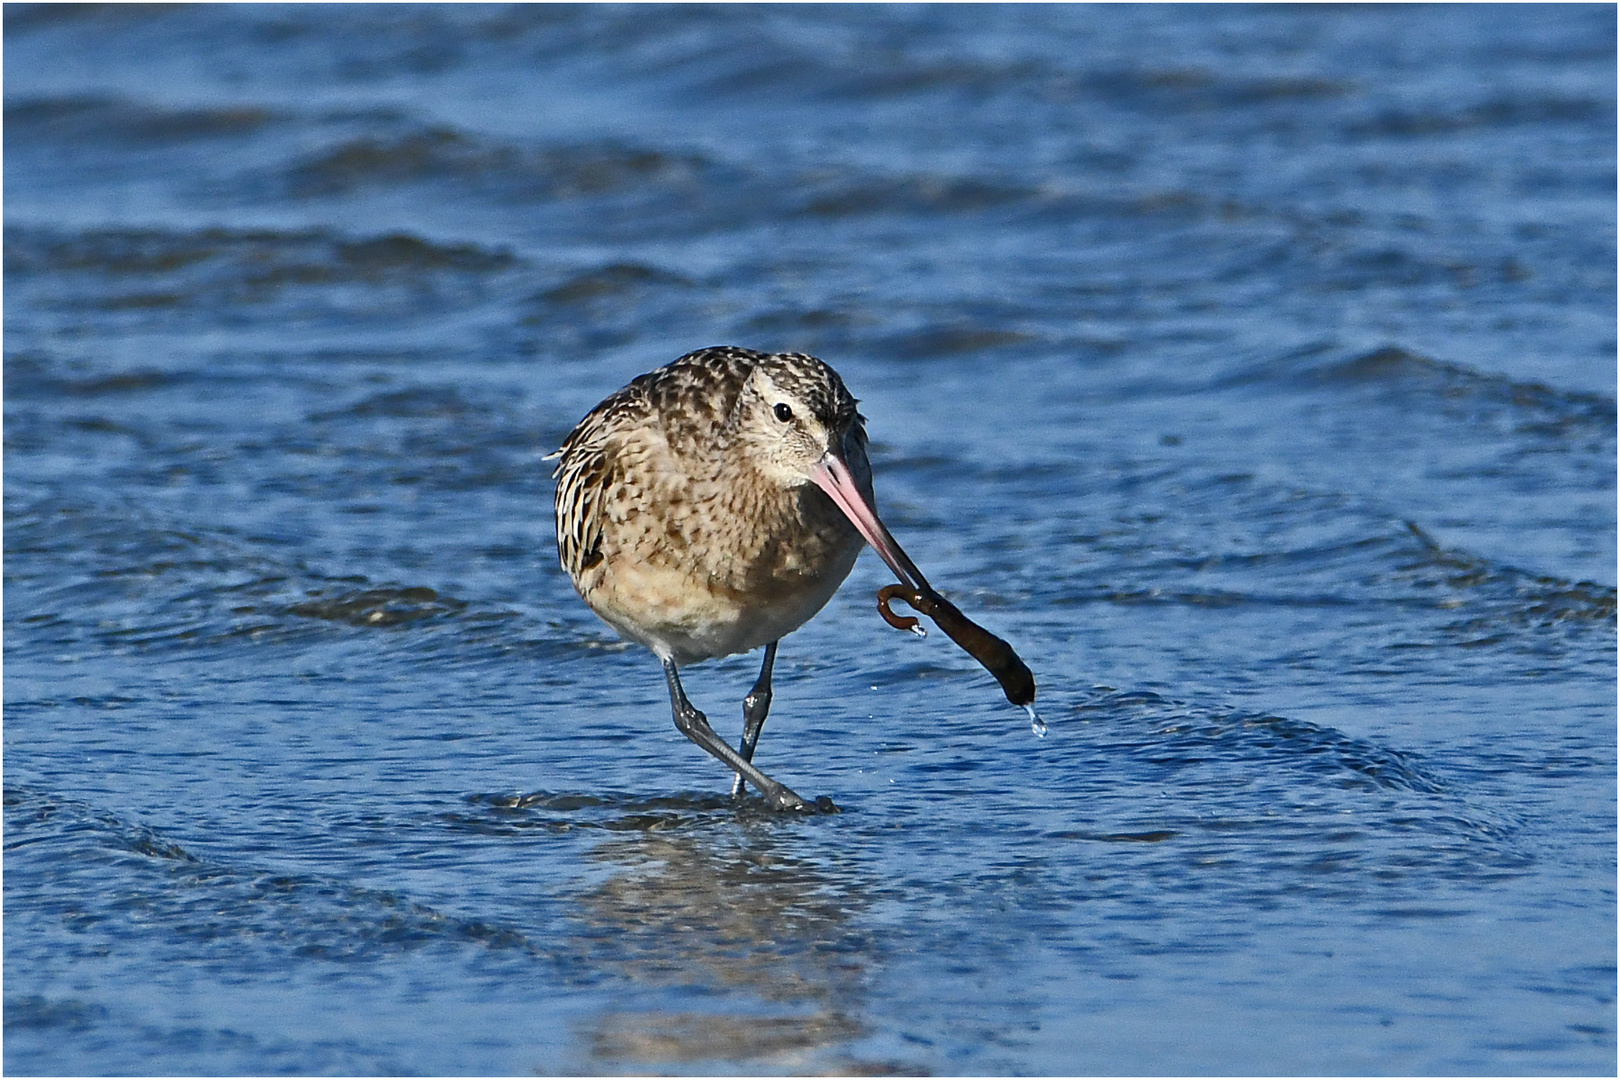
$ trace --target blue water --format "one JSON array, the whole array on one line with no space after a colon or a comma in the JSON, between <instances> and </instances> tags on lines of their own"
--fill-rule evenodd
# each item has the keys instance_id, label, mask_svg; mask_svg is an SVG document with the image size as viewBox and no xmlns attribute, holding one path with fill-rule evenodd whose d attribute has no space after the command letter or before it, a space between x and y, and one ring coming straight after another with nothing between
<instances>
[{"instance_id":1,"label":"blue water","mask_svg":"<svg viewBox=\"0 0 1620 1080\"><path fill-rule=\"evenodd\" d=\"M1612 1074L1616 1069L1615 11L1613 7L125 7L5 7L5 1070L9 1073L1155 1073ZM592 617L555 563L548 454L592 405L637 374L710 343L815 352L862 398L884 519L938 588L1018 649L1039 678L1046 739L948 639L895 632L873 610L887 572L869 553L825 612L783 643L759 765L809 798L829 794L845 812L804 819L726 803L729 775L673 729L658 663ZM687 691L731 739L758 655L688 668Z\"/></svg>"}]
</instances>

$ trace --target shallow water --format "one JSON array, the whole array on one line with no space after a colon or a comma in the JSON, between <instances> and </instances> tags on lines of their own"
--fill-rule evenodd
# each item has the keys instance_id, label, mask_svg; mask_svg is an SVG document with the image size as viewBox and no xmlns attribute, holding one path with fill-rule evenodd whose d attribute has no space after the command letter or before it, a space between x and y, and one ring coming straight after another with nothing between
<instances>
[{"instance_id":1,"label":"shallow water","mask_svg":"<svg viewBox=\"0 0 1620 1080\"><path fill-rule=\"evenodd\" d=\"M1613 1073L1615 1058L1615 16L1612 7L1272 8L6 7L4 1063L7 1073ZM547 454L592 404L639 372L718 342L816 352L864 399L883 516L931 580L1035 669L1046 739L942 633L920 641L877 618L883 565L867 555L825 613L783 643L759 765L807 796L831 795L844 813L799 819L726 803L727 774L673 730L658 664L593 619L555 564ZM689 668L687 691L733 739L758 655Z\"/></svg>"}]
</instances>

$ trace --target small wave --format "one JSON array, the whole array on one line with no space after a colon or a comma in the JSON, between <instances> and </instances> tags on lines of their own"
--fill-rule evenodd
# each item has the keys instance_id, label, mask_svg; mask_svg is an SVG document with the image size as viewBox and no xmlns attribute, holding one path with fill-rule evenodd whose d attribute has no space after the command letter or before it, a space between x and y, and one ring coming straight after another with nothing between
<instances>
[{"instance_id":1,"label":"small wave","mask_svg":"<svg viewBox=\"0 0 1620 1080\"><path fill-rule=\"evenodd\" d=\"M1110 556L1108 571L1042 572L1031 586L1040 603L1057 609L1102 604L1135 607L1263 609L1358 608L1382 622L1396 606L1412 614L1394 617L1408 632L1393 648L1481 645L1499 639L1534 648L1552 641L1549 627L1566 634L1612 633L1616 625L1616 590L1612 583L1536 573L1442 543L1418 525L1360 497L1262 480L1254 475L1206 470L1161 471L1151 464L1093 488L1093 498L1113 507L1113 524L1083 523L1067 539ZM883 462L890 476L933 466L907 461ZM1383 650L1364 637L1334 647ZM1245 508L1242 525L1229 518L1229 507L1238 499ZM1010 468L993 482L1014 487L1021 481Z\"/></svg>"},{"instance_id":2,"label":"small wave","mask_svg":"<svg viewBox=\"0 0 1620 1080\"><path fill-rule=\"evenodd\" d=\"M1227 713L1184 705L1150 692L1107 692L1074 710L1080 719L1132 720L1130 727L1119 732L1119 738L1128 740L1127 751L1158 768L1181 769L1213 765L1250 767L1266 760L1269 775L1279 764L1346 789L1394 789L1427 794L1443 793L1446 788L1410 755L1304 721L1256 712Z\"/></svg>"},{"instance_id":3,"label":"small wave","mask_svg":"<svg viewBox=\"0 0 1620 1080\"><path fill-rule=\"evenodd\" d=\"M166 109L117 97L84 96L80 97L29 99L6 105L3 119L13 138L24 136L28 141L70 143L79 150L89 141L121 146L136 144L171 144L187 141L256 135L280 118L270 109L250 106L207 109Z\"/></svg>"},{"instance_id":4,"label":"small wave","mask_svg":"<svg viewBox=\"0 0 1620 1080\"><path fill-rule=\"evenodd\" d=\"M360 626L392 626L458 614L466 610L468 603L443 595L428 587L394 587L342 592L335 596L314 598L289 606L286 611L293 615Z\"/></svg>"},{"instance_id":5,"label":"small wave","mask_svg":"<svg viewBox=\"0 0 1620 1080\"><path fill-rule=\"evenodd\" d=\"M1615 624L1617 593L1616 588L1587 581L1575 582L1547 575L1538 575L1501 565L1460 550L1446 548L1415 523L1408 521L1405 528L1418 543L1416 550L1409 545L1394 554L1399 559L1397 576L1424 590L1444 589L1449 598L1445 605L1469 616L1447 629L1474 633L1493 625L1505 624L1529 627L1544 627L1566 622Z\"/></svg>"},{"instance_id":6,"label":"small wave","mask_svg":"<svg viewBox=\"0 0 1620 1080\"><path fill-rule=\"evenodd\" d=\"M734 1065L772 1059L790 1063L809 1051L849 1043L867 1034L866 1027L851 1015L824 1010L809 1015L765 1016L754 1015L734 1016L710 1012L607 1014L598 1019L590 1033L592 1058L621 1064L656 1063L659 1072L673 1063L712 1062ZM913 1075L905 1066L876 1063L887 1067L850 1071L848 1075Z\"/></svg>"},{"instance_id":7,"label":"small wave","mask_svg":"<svg viewBox=\"0 0 1620 1080\"><path fill-rule=\"evenodd\" d=\"M161 9L143 6L139 10L127 11L117 8L103 8L96 5L64 5L43 4L20 8L6 18L5 28L7 35L18 36L70 23L96 22L107 19L135 22L157 18Z\"/></svg>"},{"instance_id":8,"label":"small wave","mask_svg":"<svg viewBox=\"0 0 1620 1080\"><path fill-rule=\"evenodd\" d=\"M6 997L4 1008L4 1027L7 1032L33 1030L58 1030L67 1033L79 1033L90 1029L109 1019L110 1011L103 1006L72 998L52 1000L39 995L25 995L17 997Z\"/></svg>"},{"instance_id":9,"label":"small wave","mask_svg":"<svg viewBox=\"0 0 1620 1080\"><path fill-rule=\"evenodd\" d=\"M374 584L362 576L335 577L283 559L273 545L225 533L180 531L152 521L136 508L89 508L50 500L7 514L7 552L72 552L81 574L54 573L37 579L15 573L9 581L12 619L24 619L30 630L7 641L11 648L57 650L75 640L123 649L192 651L207 647L236 648L240 642L300 641L328 633L319 623L364 629L422 627L454 621L457 647L530 648L521 631L509 629L515 613L449 596L427 586Z\"/></svg>"},{"instance_id":10,"label":"small wave","mask_svg":"<svg viewBox=\"0 0 1620 1080\"><path fill-rule=\"evenodd\" d=\"M1417 755L1318 724L1267 713L1225 710L1176 701L1150 692L1123 692L1100 686L1074 708L1066 729L1109 763L1109 778L1086 804L1113 808L1094 815L1092 828L1066 831L1056 839L1127 842L1134 836L1175 832L1162 845L1172 857L1200 860L1247 847L1255 865L1302 867L1314 874L1345 871L1347 882L1374 869L1381 886L1398 881L1494 881L1524 873L1535 861L1516 818L1469 798L1467 768L1446 777Z\"/></svg>"},{"instance_id":11,"label":"small wave","mask_svg":"<svg viewBox=\"0 0 1620 1080\"><path fill-rule=\"evenodd\" d=\"M1243 109L1278 101L1345 97L1355 89L1351 83L1319 77L1251 74L1200 67L1166 68L1143 68L1095 72L1049 89L1049 93L1088 99L1104 99L1120 106L1158 113L1205 112L1213 108Z\"/></svg>"},{"instance_id":12,"label":"small wave","mask_svg":"<svg viewBox=\"0 0 1620 1080\"><path fill-rule=\"evenodd\" d=\"M400 419L459 418L478 412L477 407L465 399L455 385L414 386L413 388L370 395L343 409L316 412L309 415L311 421L320 422L360 417L382 417Z\"/></svg>"},{"instance_id":13,"label":"small wave","mask_svg":"<svg viewBox=\"0 0 1620 1080\"><path fill-rule=\"evenodd\" d=\"M178 844L167 840L147 827L128 823L109 813L95 810L88 804L75 800L58 798L25 786L7 786L1 798L7 814L7 849L37 842L28 827L48 824L76 835L86 828L99 834L101 846L107 851L131 853L149 858L196 864L201 861Z\"/></svg>"},{"instance_id":14,"label":"small wave","mask_svg":"<svg viewBox=\"0 0 1620 1080\"><path fill-rule=\"evenodd\" d=\"M935 174L899 174L855 168L818 171L802 174L790 189L791 201L779 204L770 192L772 185L759 178L760 198L770 213L815 218L839 218L891 215L898 217L965 216L997 213L1017 215L1031 221L1048 221L1070 227L1079 219L1113 223L1122 218L1161 217L1195 220L1224 213L1222 202L1184 188L1154 188L1119 191L1106 188L1076 187L1066 183L1019 183L992 176Z\"/></svg>"},{"instance_id":15,"label":"small wave","mask_svg":"<svg viewBox=\"0 0 1620 1080\"><path fill-rule=\"evenodd\" d=\"M1522 382L1482 372L1464 365L1437 360L1393 345L1387 345L1346 360L1329 363L1304 373L1306 378L1319 383L1362 383L1400 386L1407 389L1420 385L1444 391L1448 397L1479 396L1523 407L1541 409L1575 409L1595 411L1594 419L1607 419L1612 425L1615 415L1615 401L1603 395L1555 389L1538 382Z\"/></svg>"},{"instance_id":16,"label":"small wave","mask_svg":"<svg viewBox=\"0 0 1620 1080\"><path fill-rule=\"evenodd\" d=\"M977 212L1041 198L1039 189L962 177L913 177L875 178L857 174L840 183L814 188L802 204L801 212L809 216L831 218L878 213L916 214L955 214Z\"/></svg>"},{"instance_id":17,"label":"small wave","mask_svg":"<svg viewBox=\"0 0 1620 1080\"><path fill-rule=\"evenodd\" d=\"M690 90L707 101L719 96L750 96L790 90L797 101L807 96L826 100L871 103L891 99L947 98L954 108L995 98L1022 99L1032 105L1079 104L1094 107L1099 102L1152 113L1205 112L1215 108L1242 110L1273 102L1341 97L1355 92L1353 83L1313 76L1259 74L1203 66L1130 68L1114 66L1076 70L1072 56L1061 59L1025 55L1000 58L964 51L942 56L929 50L861 48L809 50L767 34L755 34L750 47L708 57L703 76L694 81Z\"/></svg>"},{"instance_id":18,"label":"small wave","mask_svg":"<svg viewBox=\"0 0 1620 1080\"><path fill-rule=\"evenodd\" d=\"M448 942L542 954L520 931L473 919L463 919L413 901L398 892L361 887L340 880L224 864L196 856L157 831L128 822L85 803L31 787L12 785L5 789L8 909L39 915L59 910L63 917L100 924L138 919L128 933L149 936L160 926L172 939L208 950L218 949L220 962L241 963L240 948L250 946L298 957L350 962L368 960ZM68 889L62 877L90 877Z\"/></svg>"},{"instance_id":19,"label":"small wave","mask_svg":"<svg viewBox=\"0 0 1620 1080\"><path fill-rule=\"evenodd\" d=\"M1103 833L1081 830L1070 830L1045 834L1048 839L1091 841L1105 843L1161 843L1176 837L1181 834L1175 830L1163 830L1121 833Z\"/></svg>"},{"instance_id":20,"label":"small wave","mask_svg":"<svg viewBox=\"0 0 1620 1080\"><path fill-rule=\"evenodd\" d=\"M286 167L281 179L294 197L326 197L371 188L449 181L500 199L521 203L596 196L643 188L690 187L713 168L708 160L697 154L652 149L619 142L594 142L539 149L500 142L445 127L407 129L396 134L367 134L349 139Z\"/></svg>"},{"instance_id":21,"label":"small wave","mask_svg":"<svg viewBox=\"0 0 1620 1080\"><path fill-rule=\"evenodd\" d=\"M728 798L710 793L691 793L668 796L644 796L625 794L585 794L538 791L524 794L468 796L468 802L484 804L503 810L532 810L566 812L606 810L612 812L645 813L668 810L706 812L729 809L733 805Z\"/></svg>"},{"instance_id":22,"label":"small wave","mask_svg":"<svg viewBox=\"0 0 1620 1080\"><path fill-rule=\"evenodd\" d=\"M274 284L284 280L327 282L399 271L447 270L485 272L503 269L513 264L515 258L505 250L486 250L470 244L437 244L402 232L370 237L351 237L323 229L294 231L212 228L181 232L133 228L95 229L72 234L26 226L8 228L6 238L6 270L8 274L79 272L146 277L174 272L211 260L233 261L258 271L260 276L245 279L252 284ZM308 263L312 255L331 268L323 273L310 269L274 269L279 264L291 263L294 255Z\"/></svg>"},{"instance_id":23,"label":"small wave","mask_svg":"<svg viewBox=\"0 0 1620 1080\"><path fill-rule=\"evenodd\" d=\"M7 396L18 398L97 398L146 393L192 382L193 376L187 373L167 372L146 368L112 374L77 377L58 373L58 366L49 355L33 352L9 354L5 359L5 389ZM110 430L129 430L115 424Z\"/></svg>"},{"instance_id":24,"label":"small wave","mask_svg":"<svg viewBox=\"0 0 1620 1080\"><path fill-rule=\"evenodd\" d=\"M1263 595L1241 591L1184 590L1154 587L1135 589L1125 589L1102 587L1087 591L1075 591L1049 601L1061 607L1097 602L1102 602L1124 606L1184 606L1204 608L1231 608L1247 606L1274 606L1291 608L1348 606L1356 602L1348 597L1325 595Z\"/></svg>"},{"instance_id":25,"label":"small wave","mask_svg":"<svg viewBox=\"0 0 1620 1080\"><path fill-rule=\"evenodd\" d=\"M76 233L26 226L6 228L5 273L24 287L35 277L53 280L53 296L33 299L34 305L58 309L208 309L267 303L290 289L308 289L325 304L338 302L329 286L353 283L374 286L412 285L410 302L418 307L431 290L448 288L452 296L461 294L454 281L497 273L516 265L511 252L468 244L439 244L404 232L358 238L320 229L290 232L212 228L183 232L143 229L99 229ZM127 288L99 279L74 287L75 275L131 282Z\"/></svg>"},{"instance_id":26,"label":"small wave","mask_svg":"<svg viewBox=\"0 0 1620 1080\"><path fill-rule=\"evenodd\" d=\"M1615 399L1607 395L1555 388L1536 381L1520 381L1416 353L1393 344L1343 358L1331 346L1316 343L1264 361L1221 380L1220 387L1270 384L1280 388L1357 390L1372 395L1385 405L1404 410L1418 408L1462 421L1507 429L1522 436L1563 446L1573 437L1612 441L1617 419Z\"/></svg>"},{"instance_id":27,"label":"small wave","mask_svg":"<svg viewBox=\"0 0 1620 1080\"><path fill-rule=\"evenodd\" d=\"M683 276L637 263L617 262L578 274L540 294L536 298L549 304L566 305L576 304L607 296L613 296L636 292L648 287L664 285L691 286L692 282Z\"/></svg>"},{"instance_id":28,"label":"small wave","mask_svg":"<svg viewBox=\"0 0 1620 1080\"><path fill-rule=\"evenodd\" d=\"M802 815L785 815L767 808L760 799L751 796L739 804L722 794L699 792L657 797L622 793L588 794L538 791L524 794L479 794L466 797L475 812L446 814L441 817L452 828L494 835L517 835L537 829L562 833L578 829L633 833L675 831L697 826L706 829L717 821L786 822L808 820Z\"/></svg>"},{"instance_id":29,"label":"small wave","mask_svg":"<svg viewBox=\"0 0 1620 1080\"><path fill-rule=\"evenodd\" d=\"M1463 365L1441 361L1390 345L1344 360L1310 368L1300 374L1304 380L1318 384L1370 385L1391 390L1405 396L1421 390L1454 410L1470 402L1513 408L1525 414L1517 429L1525 433L1560 434L1577 427L1612 431L1616 423L1615 399L1599 394L1556 389L1539 382L1516 381L1500 375L1488 374Z\"/></svg>"},{"instance_id":30,"label":"small wave","mask_svg":"<svg viewBox=\"0 0 1620 1080\"><path fill-rule=\"evenodd\" d=\"M574 272L528 296L517 322L527 330L537 334L534 349L553 356L589 355L629 343L643 336L650 324L666 330L688 324L695 326L691 292L698 284L688 277L647 263L616 261Z\"/></svg>"},{"instance_id":31,"label":"small wave","mask_svg":"<svg viewBox=\"0 0 1620 1080\"><path fill-rule=\"evenodd\" d=\"M896 358L933 361L941 357L964 354L975 354L1025 345L1038 340L1034 335L1000 328L968 325L949 325L931 327L887 338L885 345L886 352Z\"/></svg>"},{"instance_id":32,"label":"small wave","mask_svg":"<svg viewBox=\"0 0 1620 1080\"><path fill-rule=\"evenodd\" d=\"M1351 122L1344 127L1347 134L1356 138L1422 138L1483 128L1508 128L1527 125L1546 126L1563 124L1586 125L1598 117L1612 113L1614 106L1591 98L1536 94L1530 93L1509 98L1501 97L1458 108L1440 108L1424 110L1396 108L1386 109L1373 116Z\"/></svg>"}]
</instances>

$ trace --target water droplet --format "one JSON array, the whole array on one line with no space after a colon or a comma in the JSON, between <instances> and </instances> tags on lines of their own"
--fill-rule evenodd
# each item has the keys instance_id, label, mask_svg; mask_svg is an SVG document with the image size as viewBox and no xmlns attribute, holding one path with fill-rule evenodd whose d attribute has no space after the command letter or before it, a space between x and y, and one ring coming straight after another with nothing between
<instances>
[{"instance_id":1,"label":"water droplet","mask_svg":"<svg viewBox=\"0 0 1620 1080\"><path fill-rule=\"evenodd\" d=\"M1034 735L1041 738L1045 738L1047 731L1047 726L1037 713L1032 703L1023 706L1031 720L1031 730Z\"/></svg>"},{"instance_id":2,"label":"water droplet","mask_svg":"<svg viewBox=\"0 0 1620 1080\"><path fill-rule=\"evenodd\" d=\"M920 638L928 638L928 630L919 623L909 628L912 633Z\"/></svg>"}]
</instances>

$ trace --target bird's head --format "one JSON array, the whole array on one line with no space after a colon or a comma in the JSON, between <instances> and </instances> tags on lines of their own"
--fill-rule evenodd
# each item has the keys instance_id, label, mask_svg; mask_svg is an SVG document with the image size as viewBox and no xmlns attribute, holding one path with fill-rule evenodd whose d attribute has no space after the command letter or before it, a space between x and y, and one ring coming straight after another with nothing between
<instances>
[{"instance_id":1,"label":"bird's head","mask_svg":"<svg viewBox=\"0 0 1620 1080\"><path fill-rule=\"evenodd\" d=\"M870 473L866 463L864 426L854 400L835 371L815 357L793 353L768 355L757 364L744 382L736 407L735 437L759 474L785 487L797 487L813 481L817 463L830 453L842 460L870 485Z\"/></svg>"},{"instance_id":2,"label":"bird's head","mask_svg":"<svg viewBox=\"0 0 1620 1080\"><path fill-rule=\"evenodd\" d=\"M750 371L737 400L734 432L737 445L761 475L790 489L813 483L830 498L904 583L926 588L923 578L875 513L864 420L857 411L857 403L835 371L819 359L803 354L788 353L767 355Z\"/></svg>"}]
</instances>

